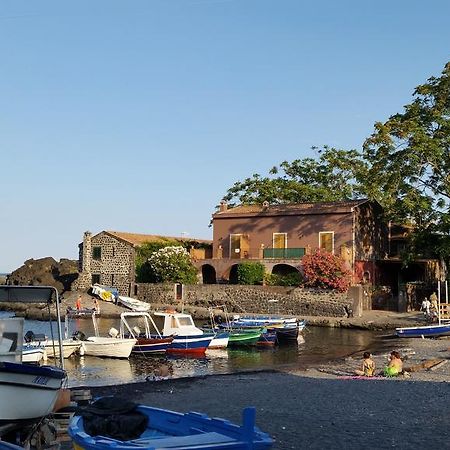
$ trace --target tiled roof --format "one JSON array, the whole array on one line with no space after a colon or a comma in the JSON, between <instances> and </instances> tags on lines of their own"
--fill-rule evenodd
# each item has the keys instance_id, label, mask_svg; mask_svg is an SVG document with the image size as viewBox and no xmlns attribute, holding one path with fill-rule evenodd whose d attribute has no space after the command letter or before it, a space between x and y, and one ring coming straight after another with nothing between
<instances>
[{"instance_id":1,"label":"tiled roof","mask_svg":"<svg viewBox=\"0 0 450 450\"><path fill-rule=\"evenodd\" d=\"M160 240L168 239L172 240L185 241L192 241L200 243L212 243L212 241L210 240L192 238L182 237L178 237L155 235L142 234L122 232L112 231L103 231L112 236L127 242L135 246L139 246L146 242L150 242Z\"/></svg>"},{"instance_id":2,"label":"tiled roof","mask_svg":"<svg viewBox=\"0 0 450 450\"><path fill-rule=\"evenodd\" d=\"M219 217L241 215L298 215L319 214L342 213L351 212L351 209L367 202L367 199L355 200L331 202L297 203L299 204L278 204L265 206L260 204L248 205L239 205L239 206L215 213L212 217Z\"/></svg>"}]
</instances>

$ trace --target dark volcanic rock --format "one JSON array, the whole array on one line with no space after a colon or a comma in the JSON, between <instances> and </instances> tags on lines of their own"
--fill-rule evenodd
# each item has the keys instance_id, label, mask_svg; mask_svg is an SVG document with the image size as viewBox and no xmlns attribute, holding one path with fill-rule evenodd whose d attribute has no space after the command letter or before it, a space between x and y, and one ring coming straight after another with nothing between
<instances>
[{"instance_id":1,"label":"dark volcanic rock","mask_svg":"<svg viewBox=\"0 0 450 450\"><path fill-rule=\"evenodd\" d=\"M58 262L52 257L38 259L30 259L25 262L23 266L12 272L8 278L8 283L12 285L31 285L52 286L56 288L60 293L71 289L72 284L78 276L78 261L66 259L62 259Z\"/></svg>"}]
</instances>

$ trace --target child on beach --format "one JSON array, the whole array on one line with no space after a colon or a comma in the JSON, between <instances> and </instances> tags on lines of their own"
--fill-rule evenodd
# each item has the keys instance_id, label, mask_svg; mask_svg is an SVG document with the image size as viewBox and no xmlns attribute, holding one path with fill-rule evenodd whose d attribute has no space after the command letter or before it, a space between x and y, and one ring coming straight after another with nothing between
<instances>
[{"instance_id":1,"label":"child on beach","mask_svg":"<svg viewBox=\"0 0 450 450\"><path fill-rule=\"evenodd\" d=\"M362 370L357 369L356 371L355 369L355 374L361 376L365 376L370 377L374 375L375 369L375 364L373 360L372 361L370 352L364 352L363 357Z\"/></svg>"},{"instance_id":2,"label":"child on beach","mask_svg":"<svg viewBox=\"0 0 450 450\"><path fill-rule=\"evenodd\" d=\"M400 356L400 353L396 351L392 351L389 357L390 360L388 366L385 367L383 371L384 376L388 377L392 377L397 376L402 372L403 368L403 363Z\"/></svg>"}]
</instances>

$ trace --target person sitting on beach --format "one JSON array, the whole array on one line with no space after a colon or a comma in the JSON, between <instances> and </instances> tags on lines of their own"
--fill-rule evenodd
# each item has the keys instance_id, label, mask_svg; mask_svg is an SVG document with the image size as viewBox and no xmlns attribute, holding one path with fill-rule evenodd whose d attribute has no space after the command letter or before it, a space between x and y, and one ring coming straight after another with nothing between
<instances>
[{"instance_id":1,"label":"person sitting on beach","mask_svg":"<svg viewBox=\"0 0 450 450\"><path fill-rule=\"evenodd\" d=\"M356 371L355 369L355 374L361 376L365 376L370 377L374 375L375 369L375 364L373 360L372 361L370 352L364 352L363 357L362 370L357 369Z\"/></svg>"},{"instance_id":2,"label":"person sitting on beach","mask_svg":"<svg viewBox=\"0 0 450 450\"><path fill-rule=\"evenodd\" d=\"M390 360L388 366L385 367L383 372L384 376L388 377L392 377L397 376L402 372L403 368L403 363L400 356L400 353L396 351L392 351L389 357Z\"/></svg>"}]
</instances>

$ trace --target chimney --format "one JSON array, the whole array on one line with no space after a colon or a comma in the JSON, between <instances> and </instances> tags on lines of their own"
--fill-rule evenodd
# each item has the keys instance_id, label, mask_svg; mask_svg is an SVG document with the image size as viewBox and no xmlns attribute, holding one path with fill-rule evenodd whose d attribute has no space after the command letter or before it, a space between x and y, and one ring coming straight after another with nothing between
<instances>
[{"instance_id":1,"label":"chimney","mask_svg":"<svg viewBox=\"0 0 450 450\"><path fill-rule=\"evenodd\" d=\"M219 212L223 212L227 211L228 206L226 201L225 200L221 200L220 205Z\"/></svg>"}]
</instances>

